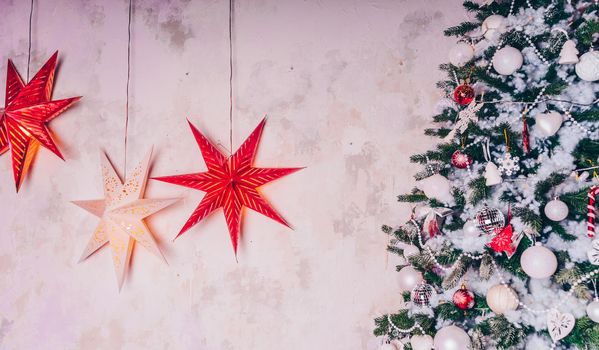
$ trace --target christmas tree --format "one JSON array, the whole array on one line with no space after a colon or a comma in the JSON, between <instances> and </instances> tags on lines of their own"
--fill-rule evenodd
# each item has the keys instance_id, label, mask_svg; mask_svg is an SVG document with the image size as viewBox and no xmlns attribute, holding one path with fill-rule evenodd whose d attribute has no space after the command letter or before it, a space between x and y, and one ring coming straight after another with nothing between
<instances>
[{"instance_id":1,"label":"christmas tree","mask_svg":"<svg viewBox=\"0 0 599 350\"><path fill-rule=\"evenodd\" d=\"M410 202L414 209L411 219L400 227L383 226L383 231L392 236L388 250L405 258L405 265L397 266L399 286L406 308L376 318L374 334L384 338L383 349L450 350L467 349L599 349L599 303L595 285L599 275L599 240L594 240L595 195L599 192L599 114L599 53L592 50L599 40L599 2L570 0L488 0L483 2L465 1L463 5L472 20L447 29L444 35L457 38L457 45L448 53L449 63L440 66L448 78L437 85L448 95L438 103L433 127L424 131L426 135L441 138L435 149L411 156L411 161L422 165L422 171L416 174L416 187L410 193L399 196L399 202Z\"/></svg>"}]
</instances>

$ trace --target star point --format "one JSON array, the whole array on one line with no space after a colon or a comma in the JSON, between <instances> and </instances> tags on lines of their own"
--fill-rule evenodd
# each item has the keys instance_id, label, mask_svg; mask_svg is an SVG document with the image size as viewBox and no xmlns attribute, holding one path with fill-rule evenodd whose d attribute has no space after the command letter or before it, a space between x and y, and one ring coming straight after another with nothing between
<instances>
[{"instance_id":1,"label":"star point","mask_svg":"<svg viewBox=\"0 0 599 350\"><path fill-rule=\"evenodd\" d=\"M178 175L159 177L153 179L194 189L205 192L204 196L173 241L216 210L222 208L236 257L240 233L243 208L247 207L284 225L291 228L287 222L267 201L257 190L260 186L300 170L304 168L259 168L252 166L266 120L266 116L231 157L227 157L211 142L188 120L191 129L208 169L206 172Z\"/></svg>"}]
</instances>

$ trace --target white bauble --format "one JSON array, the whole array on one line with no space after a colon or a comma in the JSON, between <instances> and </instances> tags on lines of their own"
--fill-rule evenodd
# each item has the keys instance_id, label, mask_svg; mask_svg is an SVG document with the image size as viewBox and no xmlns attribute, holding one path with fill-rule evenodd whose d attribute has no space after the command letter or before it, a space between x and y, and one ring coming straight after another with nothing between
<instances>
[{"instance_id":1,"label":"white bauble","mask_svg":"<svg viewBox=\"0 0 599 350\"><path fill-rule=\"evenodd\" d=\"M576 73L580 79L587 81L594 81L599 80L599 52L591 50L581 56L578 63L576 64L575 69Z\"/></svg>"},{"instance_id":2,"label":"white bauble","mask_svg":"<svg viewBox=\"0 0 599 350\"><path fill-rule=\"evenodd\" d=\"M426 335L415 335L410 338L410 343L412 347L413 350L431 350L433 346L433 339L430 335L424 334Z\"/></svg>"},{"instance_id":3,"label":"white bauble","mask_svg":"<svg viewBox=\"0 0 599 350\"><path fill-rule=\"evenodd\" d=\"M464 42L459 42L449 51L448 56L450 63L456 66L461 67L469 61L474 57L474 50L472 46Z\"/></svg>"},{"instance_id":4,"label":"white bauble","mask_svg":"<svg viewBox=\"0 0 599 350\"><path fill-rule=\"evenodd\" d=\"M588 305L586 309L587 316L593 321L599 323L599 301L595 300Z\"/></svg>"},{"instance_id":5,"label":"white bauble","mask_svg":"<svg viewBox=\"0 0 599 350\"><path fill-rule=\"evenodd\" d=\"M502 182L502 178L501 173L498 168L494 163L489 161L486 165L485 168L484 176L486 181L486 186L493 186L501 183Z\"/></svg>"},{"instance_id":6,"label":"white bauble","mask_svg":"<svg viewBox=\"0 0 599 350\"><path fill-rule=\"evenodd\" d=\"M518 301L515 297L512 290L508 287L504 285L500 284L492 287L487 291L486 298L487 303L491 310L495 313L499 315L504 313L508 311L516 310L518 305Z\"/></svg>"},{"instance_id":7,"label":"white bauble","mask_svg":"<svg viewBox=\"0 0 599 350\"><path fill-rule=\"evenodd\" d=\"M448 179L443 176L439 174L435 174L416 182L416 186L423 191L428 198L434 198L444 203L449 203L453 201L453 197L451 193L451 185Z\"/></svg>"},{"instance_id":8,"label":"white bauble","mask_svg":"<svg viewBox=\"0 0 599 350\"><path fill-rule=\"evenodd\" d=\"M402 248L403 250L403 254L406 259L410 257L410 256L417 255L421 252L420 251L417 246L411 245L407 245Z\"/></svg>"},{"instance_id":9,"label":"white bauble","mask_svg":"<svg viewBox=\"0 0 599 350\"><path fill-rule=\"evenodd\" d=\"M379 350L398 350L396 346L392 344L388 343L386 343L380 346Z\"/></svg>"},{"instance_id":10,"label":"white bauble","mask_svg":"<svg viewBox=\"0 0 599 350\"><path fill-rule=\"evenodd\" d=\"M478 236L482 233L478 227L477 223L473 220L469 220L464 224L463 229L464 235L473 237L474 236Z\"/></svg>"},{"instance_id":11,"label":"white bauble","mask_svg":"<svg viewBox=\"0 0 599 350\"><path fill-rule=\"evenodd\" d=\"M544 208L544 213L550 220L555 221L562 221L568 216L569 212L568 206L562 201L557 199L555 199L548 202Z\"/></svg>"},{"instance_id":12,"label":"white bauble","mask_svg":"<svg viewBox=\"0 0 599 350\"><path fill-rule=\"evenodd\" d=\"M542 136L547 137L553 136L560 128L563 122L563 116L557 112L553 111L546 113L540 113L535 116L535 130L538 130Z\"/></svg>"},{"instance_id":13,"label":"white bauble","mask_svg":"<svg viewBox=\"0 0 599 350\"><path fill-rule=\"evenodd\" d=\"M423 277L421 272L417 271L413 266L407 266L402 268L399 272L397 277L399 286L401 292L409 291L411 292L414 288L417 285L423 281Z\"/></svg>"},{"instance_id":14,"label":"white bauble","mask_svg":"<svg viewBox=\"0 0 599 350\"><path fill-rule=\"evenodd\" d=\"M481 26L481 29L484 35L485 39L494 41L494 40L498 39L500 35L506 31L505 22L505 17L498 15L491 15L484 20Z\"/></svg>"},{"instance_id":15,"label":"white bauble","mask_svg":"<svg viewBox=\"0 0 599 350\"><path fill-rule=\"evenodd\" d=\"M532 278L542 279L550 277L557 270L557 259L554 253L537 242L537 244L526 249L523 253L520 260L521 266L525 273Z\"/></svg>"},{"instance_id":16,"label":"white bauble","mask_svg":"<svg viewBox=\"0 0 599 350\"><path fill-rule=\"evenodd\" d=\"M470 338L466 332L460 328L452 325L453 326L448 326L441 329L437 332L434 338L434 346L435 350L469 350L471 343Z\"/></svg>"},{"instance_id":17,"label":"white bauble","mask_svg":"<svg viewBox=\"0 0 599 350\"><path fill-rule=\"evenodd\" d=\"M521 67L523 63L523 57L521 52L517 49L513 47L509 46L505 46L496 52L492 60L493 67L498 74L505 75L511 75Z\"/></svg>"}]
</instances>

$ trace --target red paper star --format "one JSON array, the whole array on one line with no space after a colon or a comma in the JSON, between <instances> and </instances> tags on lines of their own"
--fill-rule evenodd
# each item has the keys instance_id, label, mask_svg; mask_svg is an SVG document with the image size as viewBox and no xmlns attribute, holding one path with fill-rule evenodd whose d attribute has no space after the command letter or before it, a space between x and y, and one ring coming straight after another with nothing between
<instances>
[{"instance_id":1,"label":"red paper star","mask_svg":"<svg viewBox=\"0 0 599 350\"><path fill-rule=\"evenodd\" d=\"M505 251L509 258L515 251L515 247L512 244L513 230L511 224L506 225L491 241L488 245L496 252L503 252Z\"/></svg>"},{"instance_id":2,"label":"red paper star","mask_svg":"<svg viewBox=\"0 0 599 350\"><path fill-rule=\"evenodd\" d=\"M46 123L55 118L81 98L79 97L51 101L53 83L58 52L55 52L28 84L24 84L11 60L8 59L5 104L5 108L0 108L0 155L10 148L12 156L13 171L17 193L28 169L39 144L51 151L64 160L47 127Z\"/></svg>"},{"instance_id":3,"label":"red paper star","mask_svg":"<svg viewBox=\"0 0 599 350\"><path fill-rule=\"evenodd\" d=\"M240 234L242 208L247 207L289 227L288 223L280 216L258 192L257 188L267 183L299 170L303 168L257 168L252 165L266 119L263 119L252 133L232 156L228 157L221 152L189 122L191 128L200 149L208 170L207 172L161 177L154 179L187 187L206 192L202 200L183 227L175 239L218 208L223 208L226 221L235 253L237 254L238 239Z\"/></svg>"}]
</instances>

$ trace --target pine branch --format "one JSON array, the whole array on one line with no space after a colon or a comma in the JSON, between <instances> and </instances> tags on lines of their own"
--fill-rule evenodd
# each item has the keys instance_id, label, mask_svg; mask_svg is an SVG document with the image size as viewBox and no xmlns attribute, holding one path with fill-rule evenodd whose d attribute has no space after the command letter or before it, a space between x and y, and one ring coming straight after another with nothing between
<instances>
[{"instance_id":1,"label":"pine branch","mask_svg":"<svg viewBox=\"0 0 599 350\"><path fill-rule=\"evenodd\" d=\"M447 36L454 36L459 37L463 36L469 32L473 30L478 28L480 24L479 23L471 22L464 22L459 25L452 27L449 28L444 31L444 35Z\"/></svg>"},{"instance_id":2,"label":"pine branch","mask_svg":"<svg viewBox=\"0 0 599 350\"><path fill-rule=\"evenodd\" d=\"M470 188L471 192L469 200L470 204L475 205L479 203L483 200L489 197L491 191L487 191L486 181L484 177L481 176L473 180L468 183L468 187Z\"/></svg>"},{"instance_id":3,"label":"pine branch","mask_svg":"<svg viewBox=\"0 0 599 350\"><path fill-rule=\"evenodd\" d=\"M562 183L567 179L567 175L557 172L553 172L546 179L541 181L537 183L535 190L535 199L540 202L545 202L548 194L552 188Z\"/></svg>"}]
</instances>

